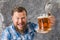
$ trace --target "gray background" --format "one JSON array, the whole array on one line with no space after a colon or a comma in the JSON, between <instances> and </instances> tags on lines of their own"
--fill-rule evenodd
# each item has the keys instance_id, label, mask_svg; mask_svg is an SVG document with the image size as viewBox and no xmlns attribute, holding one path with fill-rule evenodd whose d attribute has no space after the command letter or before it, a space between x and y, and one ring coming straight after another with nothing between
<instances>
[{"instance_id":1,"label":"gray background","mask_svg":"<svg viewBox=\"0 0 60 40\"><path fill-rule=\"evenodd\" d=\"M11 16L11 11L13 7L17 5L22 6L26 8L28 13L28 20L37 24L37 17L40 15L38 14L45 13L44 9L45 11L45 7L46 3L50 2L49 1L53 2L51 3L55 5L52 10L51 10L53 15L55 16L56 20L56 22L54 26L53 25L53 30L52 30L48 33L45 34L37 33L35 38L33 39L36 40L60 40L60 0L0 0L0 12L3 16L4 17L4 21L3 22L4 26L0 27L1 32L0 33L4 30L2 29L6 29L4 28L8 26L12 23ZM55 6L56 6L56 7L55 8Z\"/></svg>"}]
</instances>

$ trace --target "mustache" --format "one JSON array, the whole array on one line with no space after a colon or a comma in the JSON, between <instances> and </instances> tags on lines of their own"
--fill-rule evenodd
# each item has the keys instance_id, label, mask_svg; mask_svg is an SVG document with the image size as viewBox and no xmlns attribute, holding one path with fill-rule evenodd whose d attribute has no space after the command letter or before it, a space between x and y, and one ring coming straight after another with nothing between
<instances>
[{"instance_id":1,"label":"mustache","mask_svg":"<svg viewBox=\"0 0 60 40\"><path fill-rule=\"evenodd\" d=\"M16 25L22 25L27 26L28 23L26 23L22 22L24 23L19 23Z\"/></svg>"},{"instance_id":2,"label":"mustache","mask_svg":"<svg viewBox=\"0 0 60 40\"><path fill-rule=\"evenodd\" d=\"M18 23L18 25L21 24L21 25L25 24L23 21L22 23Z\"/></svg>"}]
</instances>

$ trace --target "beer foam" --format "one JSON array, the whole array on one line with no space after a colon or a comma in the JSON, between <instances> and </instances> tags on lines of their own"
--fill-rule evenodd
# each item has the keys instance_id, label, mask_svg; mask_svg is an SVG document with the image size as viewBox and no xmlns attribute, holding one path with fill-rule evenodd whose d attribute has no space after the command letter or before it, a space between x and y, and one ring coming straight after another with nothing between
<instances>
[{"instance_id":1,"label":"beer foam","mask_svg":"<svg viewBox=\"0 0 60 40\"><path fill-rule=\"evenodd\" d=\"M48 16L48 14L43 14L38 17L36 18L47 18Z\"/></svg>"}]
</instances>

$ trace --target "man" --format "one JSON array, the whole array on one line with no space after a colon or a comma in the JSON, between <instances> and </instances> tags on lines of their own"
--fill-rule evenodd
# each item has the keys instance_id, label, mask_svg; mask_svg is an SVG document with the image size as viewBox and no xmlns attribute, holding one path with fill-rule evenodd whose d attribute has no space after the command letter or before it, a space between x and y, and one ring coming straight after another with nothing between
<instances>
[{"instance_id":1,"label":"man","mask_svg":"<svg viewBox=\"0 0 60 40\"><path fill-rule=\"evenodd\" d=\"M13 24L6 28L2 34L2 36L1 40L33 40L35 33L35 27L37 27L37 24L31 23L32 22L27 22L27 12L25 8L23 7L15 7L12 11L12 18Z\"/></svg>"}]
</instances>

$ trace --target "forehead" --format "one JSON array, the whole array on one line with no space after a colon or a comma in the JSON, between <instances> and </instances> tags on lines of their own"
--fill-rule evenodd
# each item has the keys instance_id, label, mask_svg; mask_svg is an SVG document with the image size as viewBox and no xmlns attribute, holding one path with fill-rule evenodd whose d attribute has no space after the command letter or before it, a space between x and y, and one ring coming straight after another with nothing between
<instances>
[{"instance_id":1,"label":"forehead","mask_svg":"<svg viewBox=\"0 0 60 40\"><path fill-rule=\"evenodd\" d=\"M26 12L25 11L19 12L15 11L13 15L14 16L26 16Z\"/></svg>"}]
</instances>

